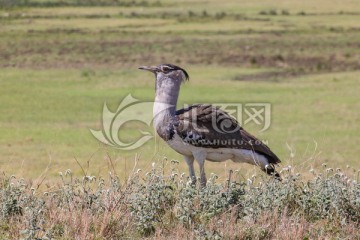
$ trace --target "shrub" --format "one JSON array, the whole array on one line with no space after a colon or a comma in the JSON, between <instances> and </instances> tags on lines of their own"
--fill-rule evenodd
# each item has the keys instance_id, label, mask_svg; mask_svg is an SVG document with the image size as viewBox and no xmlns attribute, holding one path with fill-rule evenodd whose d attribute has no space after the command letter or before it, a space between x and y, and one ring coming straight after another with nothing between
<instances>
[{"instance_id":1,"label":"shrub","mask_svg":"<svg viewBox=\"0 0 360 240\"><path fill-rule=\"evenodd\" d=\"M7 238L42 239L64 238L69 239L87 239L91 238L102 239L139 238L151 236L162 239L167 238L194 238L207 239L236 238L240 239L289 238L330 238L335 234L340 238L359 235L360 221L360 191L359 172L355 172L354 177L349 177L339 169L334 170L325 166L320 171L311 170L313 177L306 181L290 167L284 168L281 173L283 178L281 182L263 175L240 181L229 178L225 183L220 182L215 174L210 177L206 187L202 188L193 185L184 174L179 176L175 168L168 174L163 174L164 169L154 167L144 175L139 171L133 174L126 183L121 184L119 178L110 173L107 180L101 177L87 176L76 178L69 169L59 174L61 182L56 189L41 193L39 187L33 188L31 182L2 175L0 181L0 197L1 219L0 236Z\"/></svg>"}]
</instances>

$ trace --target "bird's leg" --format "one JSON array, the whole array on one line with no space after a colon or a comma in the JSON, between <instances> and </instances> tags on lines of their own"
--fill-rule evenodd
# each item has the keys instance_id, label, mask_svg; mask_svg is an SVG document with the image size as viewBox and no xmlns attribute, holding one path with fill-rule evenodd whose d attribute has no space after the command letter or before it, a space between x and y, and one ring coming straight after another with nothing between
<instances>
[{"instance_id":1,"label":"bird's leg","mask_svg":"<svg viewBox=\"0 0 360 240\"><path fill-rule=\"evenodd\" d=\"M194 157L192 156L184 156L184 158L188 166L189 170L189 171L191 182L194 186L196 183L196 178L194 168L194 164L193 166L194 161Z\"/></svg>"},{"instance_id":2,"label":"bird's leg","mask_svg":"<svg viewBox=\"0 0 360 240\"><path fill-rule=\"evenodd\" d=\"M200 169L200 185L201 187L205 187L207 181L204 167L206 156L206 152L200 151L198 152L193 153L195 158L197 161L199 165Z\"/></svg>"},{"instance_id":3,"label":"bird's leg","mask_svg":"<svg viewBox=\"0 0 360 240\"><path fill-rule=\"evenodd\" d=\"M205 168L204 164L205 166L205 159L200 159L202 160L197 160L199 164L200 168L200 187L205 187L206 185L206 181L207 181L206 179Z\"/></svg>"},{"instance_id":4,"label":"bird's leg","mask_svg":"<svg viewBox=\"0 0 360 240\"><path fill-rule=\"evenodd\" d=\"M200 159L202 160L197 160L200 167L200 185L201 187L205 187L206 185L207 180L206 177L204 166L205 162L205 159Z\"/></svg>"}]
</instances>

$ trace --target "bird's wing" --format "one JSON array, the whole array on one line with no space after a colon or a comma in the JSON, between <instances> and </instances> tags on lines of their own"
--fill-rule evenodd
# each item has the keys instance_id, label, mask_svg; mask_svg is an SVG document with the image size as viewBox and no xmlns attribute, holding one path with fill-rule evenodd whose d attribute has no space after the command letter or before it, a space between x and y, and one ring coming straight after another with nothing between
<instances>
[{"instance_id":1,"label":"bird's wing","mask_svg":"<svg viewBox=\"0 0 360 240\"><path fill-rule=\"evenodd\" d=\"M183 141L189 144L200 147L209 148L233 148L251 150L264 155L267 156L270 162L275 164L280 162L279 158L261 141L243 129L234 118L224 111L217 107L207 104L199 104L190 106L187 108L176 111L176 118L174 126L176 131Z\"/></svg>"},{"instance_id":2,"label":"bird's wing","mask_svg":"<svg viewBox=\"0 0 360 240\"><path fill-rule=\"evenodd\" d=\"M182 139L190 144L203 147L210 147L214 148L225 147L232 147L242 140L240 130L241 128L235 119L225 112L217 107L207 104L200 104L198 105L193 105L187 108L177 111L175 129Z\"/></svg>"}]
</instances>

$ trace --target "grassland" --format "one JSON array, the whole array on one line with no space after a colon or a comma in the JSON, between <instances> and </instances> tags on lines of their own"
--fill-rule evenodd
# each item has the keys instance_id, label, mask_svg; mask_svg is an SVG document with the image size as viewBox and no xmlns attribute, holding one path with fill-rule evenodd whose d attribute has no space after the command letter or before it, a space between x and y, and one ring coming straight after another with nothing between
<instances>
[{"instance_id":1,"label":"grassland","mask_svg":"<svg viewBox=\"0 0 360 240\"><path fill-rule=\"evenodd\" d=\"M164 143L157 139L132 152L122 151L101 145L89 132L89 128L100 129L102 106L106 101L112 110L116 109L121 99L130 93L141 100L151 100L154 94L152 77L136 70L139 65L167 62L178 64L187 69L191 77L190 82L183 86L179 105L198 102L268 102L272 104L272 124L270 130L260 134L254 126L244 126L261 138L268 140L271 147L283 160L283 166L293 165L305 170L326 163L334 167L350 165L357 170L360 166L356 157L359 153L358 138L360 132L359 121L359 85L360 53L359 49L360 27L357 19L360 14L360 5L353 1L328 3L324 1L305 1L301 3L269 1L265 3L245 1L240 4L235 1L218 2L178 1L134 2L118 6L88 6L69 1L56 7L49 7L47 1L29 2L25 5L4 7L0 10L0 136L1 169L9 173L31 178L37 177L49 166L47 178L51 179L58 172L73 166L73 171L80 173L81 169L75 160L85 167L90 160L90 172L107 175L109 157L114 163L119 175L124 176L133 166L135 157L139 159L137 168L149 168L151 162L166 158L181 160L180 156L169 149ZM222 174L230 168L249 169L241 165L208 163L208 171ZM137 138L139 125L134 124L123 130L124 138ZM250 168L249 176L256 170ZM185 166L179 166L185 171Z\"/></svg>"},{"instance_id":2,"label":"grassland","mask_svg":"<svg viewBox=\"0 0 360 240\"><path fill-rule=\"evenodd\" d=\"M359 239L359 188L360 84L360 3L352 0L285 1L271 0L264 1L166 0L152 1L28 0L0 0L0 173L0 235L0 239L140 239L146 237L157 239ZM154 94L154 77L136 69L142 65L154 65L161 63L173 63L183 67L190 73L190 81L183 85L178 107L193 103L271 103L271 128L259 133L259 126L250 123L244 127L266 142L282 160L279 170L285 176L282 183L262 175L255 167L230 163L205 163L210 182L205 189L196 189L187 182L186 167L181 157L157 137L134 151L124 151L104 145L92 136L89 129L100 129L104 102L114 112L123 98L129 94L143 101L152 101ZM132 122L120 130L121 138L127 141L136 140L140 135L139 130L154 131L138 122ZM144 109L139 115L152 109ZM231 178L228 170L234 170Z\"/></svg>"}]
</instances>

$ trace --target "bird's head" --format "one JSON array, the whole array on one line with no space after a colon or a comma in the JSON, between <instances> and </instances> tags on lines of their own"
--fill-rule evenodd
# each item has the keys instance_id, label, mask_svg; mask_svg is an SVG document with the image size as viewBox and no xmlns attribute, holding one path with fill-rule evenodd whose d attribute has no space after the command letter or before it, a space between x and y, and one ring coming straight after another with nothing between
<instances>
[{"instance_id":1,"label":"bird's head","mask_svg":"<svg viewBox=\"0 0 360 240\"><path fill-rule=\"evenodd\" d=\"M177 66L170 64L160 64L162 65L154 66L143 66L139 67L139 69L149 71L154 73L156 78L157 82L160 82L165 80L169 80L180 83L184 82L185 80L189 80L189 76L187 72L183 69Z\"/></svg>"}]
</instances>

